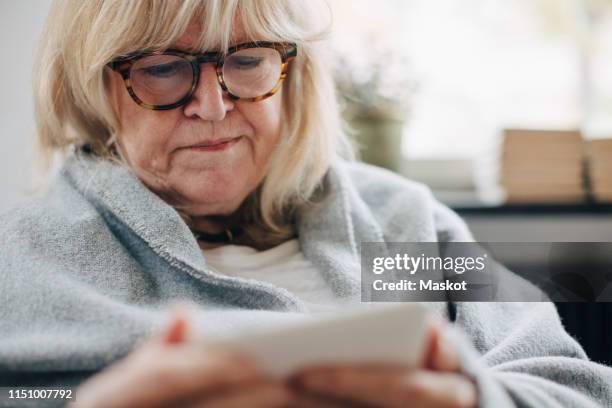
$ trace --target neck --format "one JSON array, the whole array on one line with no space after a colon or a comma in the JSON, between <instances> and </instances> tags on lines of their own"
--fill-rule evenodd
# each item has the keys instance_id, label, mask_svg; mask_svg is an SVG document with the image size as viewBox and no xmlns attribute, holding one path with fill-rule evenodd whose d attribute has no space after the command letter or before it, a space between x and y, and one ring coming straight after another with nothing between
<instances>
[{"instance_id":1,"label":"neck","mask_svg":"<svg viewBox=\"0 0 612 408\"><path fill-rule=\"evenodd\" d=\"M228 244L233 244L243 234L244 220L235 214L228 216L215 216L197 217L191 220L190 227L194 233L201 247L203 243L205 246L211 245L218 246Z\"/></svg>"},{"instance_id":2,"label":"neck","mask_svg":"<svg viewBox=\"0 0 612 408\"><path fill-rule=\"evenodd\" d=\"M202 232L210 234L218 234L222 233L233 226L230 218L229 220L228 217L214 216L208 216L206 217L198 217L192 218L191 223L191 230L198 232Z\"/></svg>"}]
</instances>

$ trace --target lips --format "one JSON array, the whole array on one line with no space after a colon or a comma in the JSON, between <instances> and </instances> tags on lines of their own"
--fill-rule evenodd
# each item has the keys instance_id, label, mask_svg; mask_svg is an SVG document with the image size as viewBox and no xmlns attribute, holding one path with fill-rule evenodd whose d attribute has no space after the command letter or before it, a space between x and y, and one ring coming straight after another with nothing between
<instances>
[{"instance_id":1,"label":"lips","mask_svg":"<svg viewBox=\"0 0 612 408\"><path fill-rule=\"evenodd\" d=\"M241 136L231 138L224 138L207 141L200 142L196 144L187 146L186 145L185 149L200 151L217 151L224 150L232 146L238 142L243 137Z\"/></svg>"}]
</instances>

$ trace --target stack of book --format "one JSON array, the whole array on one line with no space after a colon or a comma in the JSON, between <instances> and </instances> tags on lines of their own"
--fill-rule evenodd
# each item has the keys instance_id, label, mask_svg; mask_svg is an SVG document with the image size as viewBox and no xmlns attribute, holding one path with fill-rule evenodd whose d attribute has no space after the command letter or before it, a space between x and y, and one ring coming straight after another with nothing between
<instances>
[{"instance_id":1,"label":"stack of book","mask_svg":"<svg viewBox=\"0 0 612 408\"><path fill-rule=\"evenodd\" d=\"M534 203L576 203L583 202L586 197L584 185L584 146L580 131L561 131L505 129L501 156L500 183L507 193L507 203L527 204Z\"/></svg>"},{"instance_id":2,"label":"stack of book","mask_svg":"<svg viewBox=\"0 0 612 408\"><path fill-rule=\"evenodd\" d=\"M589 181L590 189L593 199L599 202L604 202L608 203L612 202L612 139L597 139L586 141L586 153L588 158L589 174Z\"/></svg>"},{"instance_id":3,"label":"stack of book","mask_svg":"<svg viewBox=\"0 0 612 408\"><path fill-rule=\"evenodd\" d=\"M422 158L411 158L403 161L401 167L401 174L412 180L424 183L430 187L435 197L442 202L452 207L468 207L481 205L481 201L478 195L474 181L474 165L473 160L469 159L435 158L430 159Z\"/></svg>"}]
</instances>

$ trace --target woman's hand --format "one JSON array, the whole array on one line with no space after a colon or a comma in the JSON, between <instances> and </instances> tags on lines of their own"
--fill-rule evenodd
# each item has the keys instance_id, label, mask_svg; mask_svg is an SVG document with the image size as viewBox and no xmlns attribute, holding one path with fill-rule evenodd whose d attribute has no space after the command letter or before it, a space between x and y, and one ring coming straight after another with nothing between
<instances>
[{"instance_id":1,"label":"woman's hand","mask_svg":"<svg viewBox=\"0 0 612 408\"><path fill-rule=\"evenodd\" d=\"M244 357L221 350L205 349L200 343L187 341L188 321L185 317L180 315L175 317L168 329L160 336L151 340L120 361L92 377L77 390L74 408L105 408L176 407L193 408L203 406L212 408L245 407L278 407L287 405L291 394L284 385L264 377L250 361Z\"/></svg>"},{"instance_id":2,"label":"woman's hand","mask_svg":"<svg viewBox=\"0 0 612 408\"><path fill-rule=\"evenodd\" d=\"M400 367L369 367L340 366L318 367L307 370L297 375L294 382L298 390L316 395L320 398L328 398L332 401L344 401L362 406L361 404L377 407L462 407L469 408L476 407L477 393L474 383L467 377L461 373L458 356L454 348L442 336L442 323L436 321L430 324L428 350L422 367L412 370Z\"/></svg>"}]
</instances>

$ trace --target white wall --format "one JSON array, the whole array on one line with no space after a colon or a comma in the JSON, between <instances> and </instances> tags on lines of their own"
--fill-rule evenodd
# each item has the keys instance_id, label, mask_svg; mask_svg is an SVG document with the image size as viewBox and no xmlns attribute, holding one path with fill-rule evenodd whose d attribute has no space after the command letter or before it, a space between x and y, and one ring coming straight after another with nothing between
<instances>
[{"instance_id":1,"label":"white wall","mask_svg":"<svg viewBox=\"0 0 612 408\"><path fill-rule=\"evenodd\" d=\"M30 181L31 149L35 129L33 118L31 76L33 57L44 19L48 11L50 0L0 0L0 159L0 212L13 205L27 193Z\"/></svg>"}]
</instances>

